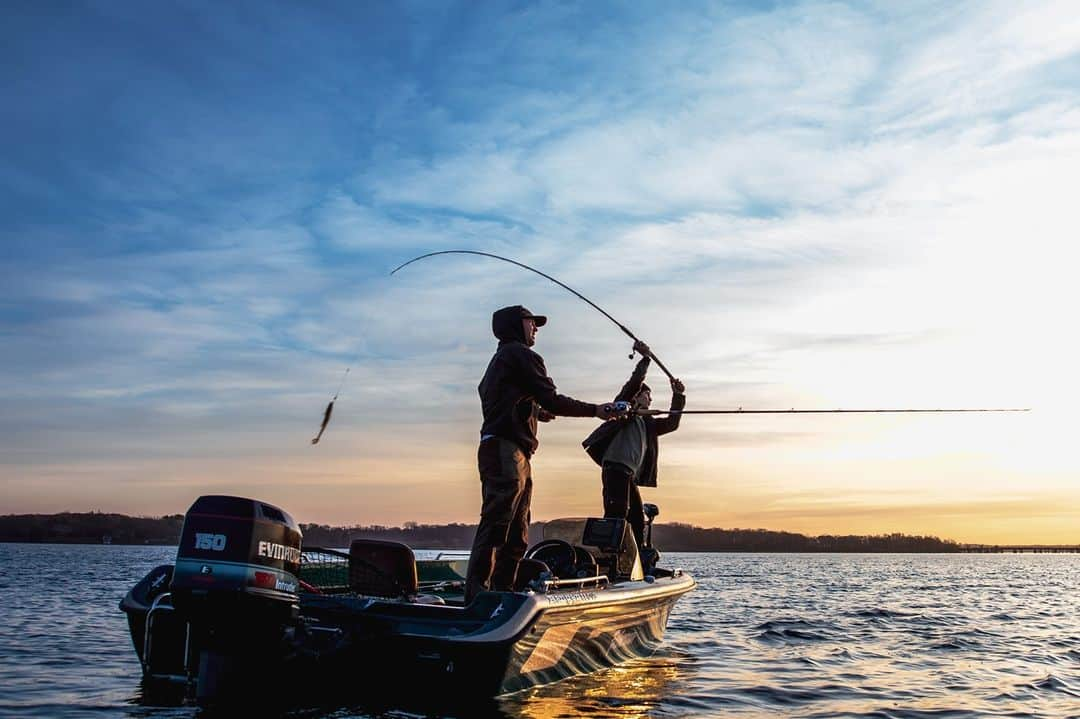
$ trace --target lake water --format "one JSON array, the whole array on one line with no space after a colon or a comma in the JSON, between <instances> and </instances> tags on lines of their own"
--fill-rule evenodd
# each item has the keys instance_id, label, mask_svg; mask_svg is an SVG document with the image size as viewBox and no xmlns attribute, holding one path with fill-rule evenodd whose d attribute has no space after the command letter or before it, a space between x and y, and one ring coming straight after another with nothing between
<instances>
[{"instance_id":1,"label":"lake water","mask_svg":"<svg viewBox=\"0 0 1080 719\"><path fill-rule=\"evenodd\" d=\"M661 650L650 658L499 699L483 713L495 717L772 717L1080 717L1080 555L894 555L666 554L663 565L684 567L701 585L675 606ZM0 717L195 717L194 707L144 705L140 689L140 670L118 602L128 588L156 564L173 561L175 548L0 544ZM435 717L403 708L354 706L298 712L296 716L354 719Z\"/></svg>"}]
</instances>

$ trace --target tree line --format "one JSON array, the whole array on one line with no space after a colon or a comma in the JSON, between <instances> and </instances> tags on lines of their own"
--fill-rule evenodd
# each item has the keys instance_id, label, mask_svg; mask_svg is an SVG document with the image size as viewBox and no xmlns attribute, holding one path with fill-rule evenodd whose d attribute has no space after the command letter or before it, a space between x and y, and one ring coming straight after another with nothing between
<instances>
[{"instance_id":1,"label":"tree line","mask_svg":"<svg viewBox=\"0 0 1080 719\"><path fill-rule=\"evenodd\" d=\"M159 517L134 517L112 513L90 512L86 513L76 513L9 515L0 516L0 541L8 542L100 544L104 542L122 544L177 545L185 515L178 514Z\"/></svg>"},{"instance_id":2,"label":"tree line","mask_svg":"<svg viewBox=\"0 0 1080 719\"><path fill-rule=\"evenodd\" d=\"M955 541L931 536L916 536L897 533L877 535L829 535L809 536L797 533L759 529L702 528L680 522L654 525L653 542L663 552L963 552L963 547ZM171 545L178 544L184 515L176 514L153 518L91 512L44 515L0 515L0 542L12 542ZM401 526L361 525L344 527L310 523L300 525L306 546L347 548L353 539L364 538L400 541L416 548L433 549L469 549L477 525L456 523L435 525L408 522ZM543 523L538 521L530 527L530 544L541 540Z\"/></svg>"},{"instance_id":3,"label":"tree line","mask_svg":"<svg viewBox=\"0 0 1080 719\"><path fill-rule=\"evenodd\" d=\"M936 537L895 533L877 535L827 535L809 536L797 533L759 529L736 529L702 528L682 523L671 523L654 526L654 544L660 549L669 551L706 552L898 552L906 553L927 552L933 553L962 551L962 546L955 541Z\"/></svg>"}]
</instances>

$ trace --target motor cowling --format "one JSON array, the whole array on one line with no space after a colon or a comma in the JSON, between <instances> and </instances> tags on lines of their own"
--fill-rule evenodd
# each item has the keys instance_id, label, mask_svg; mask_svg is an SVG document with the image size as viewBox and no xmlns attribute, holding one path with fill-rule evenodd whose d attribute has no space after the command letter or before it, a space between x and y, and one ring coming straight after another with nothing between
<instances>
[{"instance_id":1,"label":"motor cowling","mask_svg":"<svg viewBox=\"0 0 1080 719\"><path fill-rule=\"evenodd\" d=\"M191 615L228 612L231 608L284 617L295 614L299 599L299 573L302 535L296 521L280 508L257 500L233 496L209 495L197 499L186 513L170 588L175 606Z\"/></svg>"}]
</instances>

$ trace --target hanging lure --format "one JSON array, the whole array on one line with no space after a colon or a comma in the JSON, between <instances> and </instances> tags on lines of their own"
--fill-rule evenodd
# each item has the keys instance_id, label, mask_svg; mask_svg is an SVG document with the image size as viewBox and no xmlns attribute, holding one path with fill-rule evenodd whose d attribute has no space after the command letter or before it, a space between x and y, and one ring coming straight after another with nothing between
<instances>
[{"instance_id":1,"label":"hanging lure","mask_svg":"<svg viewBox=\"0 0 1080 719\"><path fill-rule=\"evenodd\" d=\"M318 444L326 428L331 417L334 405L339 395L350 370L350 368L347 368L338 389L326 407L320 428L316 437L311 440L312 445Z\"/></svg>"}]
</instances>

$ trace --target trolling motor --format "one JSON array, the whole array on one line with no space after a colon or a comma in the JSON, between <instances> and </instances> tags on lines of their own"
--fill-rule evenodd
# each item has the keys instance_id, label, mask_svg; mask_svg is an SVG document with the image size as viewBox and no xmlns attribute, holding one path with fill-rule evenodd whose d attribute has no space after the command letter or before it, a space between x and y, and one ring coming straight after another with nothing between
<instances>
[{"instance_id":1,"label":"trolling motor","mask_svg":"<svg viewBox=\"0 0 1080 719\"><path fill-rule=\"evenodd\" d=\"M640 556L643 569L646 575L654 575L660 558L660 553L652 546L652 528L654 519L658 516L659 512L658 505L651 503L643 503L642 507L646 522L645 535L645 540L643 545L640 549Z\"/></svg>"}]
</instances>

